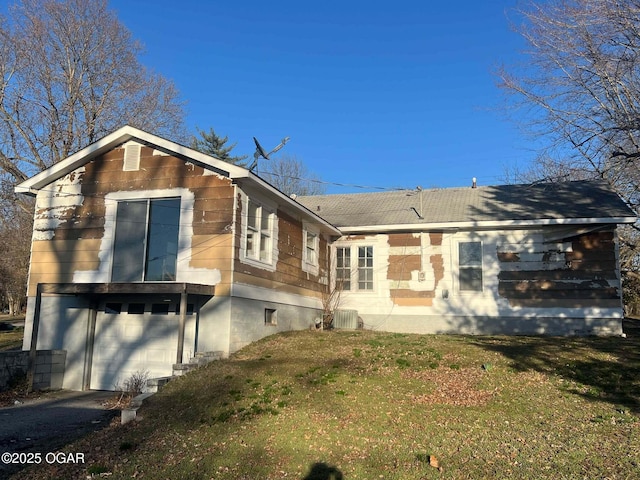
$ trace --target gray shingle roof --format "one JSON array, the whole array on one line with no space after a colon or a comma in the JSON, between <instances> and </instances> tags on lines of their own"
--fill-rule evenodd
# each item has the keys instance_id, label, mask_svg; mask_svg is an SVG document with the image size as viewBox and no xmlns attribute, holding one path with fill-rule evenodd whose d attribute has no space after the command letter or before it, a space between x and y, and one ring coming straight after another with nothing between
<instances>
[{"instance_id":1,"label":"gray shingle roof","mask_svg":"<svg viewBox=\"0 0 640 480\"><path fill-rule=\"evenodd\" d=\"M323 195L298 197L297 201L338 228L363 226L436 224L465 222L526 221L550 219L595 219L628 218L636 216L620 198L603 183L590 181L492 186L473 188L426 189L421 191L405 190L369 193Z\"/></svg>"}]
</instances>

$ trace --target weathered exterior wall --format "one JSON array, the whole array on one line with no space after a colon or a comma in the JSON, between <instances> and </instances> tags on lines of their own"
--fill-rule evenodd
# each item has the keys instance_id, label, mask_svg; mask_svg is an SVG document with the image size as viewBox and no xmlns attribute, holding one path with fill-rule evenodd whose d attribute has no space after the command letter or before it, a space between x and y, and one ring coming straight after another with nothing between
<instances>
[{"instance_id":1,"label":"weathered exterior wall","mask_svg":"<svg viewBox=\"0 0 640 480\"><path fill-rule=\"evenodd\" d=\"M144 146L141 149L139 170L123 171L124 148L117 148L95 159L40 191L37 198L29 287L29 296L35 295L35 286L40 282L110 282L111 253L116 201L122 199L150 198L166 196L177 196L183 198L181 215L180 250L178 261L178 276L195 283L222 284L220 292L228 291L231 277L231 249L233 221L234 187L229 179L213 174L197 165Z\"/></svg>"},{"instance_id":2,"label":"weathered exterior wall","mask_svg":"<svg viewBox=\"0 0 640 480\"><path fill-rule=\"evenodd\" d=\"M539 239L528 244L511 243L506 236L498 246L497 256L500 264L499 285L499 295L509 300L509 304L514 307L528 307L547 308L551 306L571 308L590 307L594 305L616 307L620 305L620 282L618 277L616 249L613 230L583 234L561 242L545 241L544 234Z\"/></svg>"},{"instance_id":3,"label":"weathered exterior wall","mask_svg":"<svg viewBox=\"0 0 640 480\"><path fill-rule=\"evenodd\" d=\"M374 253L374 289L360 292L355 288L341 293L340 308L357 310L365 328L421 333L457 332L463 333L580 334L620 334L622 313L615 232L612 228L591 232L575 227L549 227L533 230L473 231L402 233L348 236L339 239L332 248L348 246L372 246ZM459 284L458 243L467 241L482 242L482 291L461 291ZM357 282L357 272L352 272L352 286Z\"/></svg>"},{"instance_id":4,"label":"weathered exterior wall","mask_svg":"<svg viewBox=\"0 0 640 480\"><path fill-rule=\"evenodd\" d=\"M293 217L279 208L276 213L277 221L276 236L276 250L275 268L266 268L245 262L242 260L241 245L244 240L241 221L237 221L235 244L235 254L233 278L235 283L243 284L284 293L316 298L319 306L320 299L328 281L328 247L327 238L321 234L319 239L318 260L319 269L317 274L306 272L302 269L303 255L303 222ZM237 219L241 219L243 202L238 198L237 205Z\"/></svg>"}]
</instances>

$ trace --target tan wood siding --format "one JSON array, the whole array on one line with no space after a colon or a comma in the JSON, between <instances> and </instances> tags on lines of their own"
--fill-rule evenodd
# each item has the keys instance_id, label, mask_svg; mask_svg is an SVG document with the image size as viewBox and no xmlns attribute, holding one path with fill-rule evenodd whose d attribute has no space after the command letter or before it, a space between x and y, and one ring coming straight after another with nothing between
<instances>
[{"instance_id":1,"label":"tan wood siding","mask_svg":"<svg viewBox=\"0 0 640 480\"><path fill-rule=\"evenodd\" d=\"M318 298L326 287L328 275L327 267L328 263L328 255L327 240L321 234L319 239L318 258L319 269L317 275L302 270L303 250L303 223L279 209L276 213L278 225L278 233L277 242L278 258L274 271L262 268L243 262L240 257L241 225L236 230L236 259L234 263L234 282L274 289L288 293L293 293ZM238 201L238 209L237 218L241 218L241 201Z\"/></svg>"},{"instance_id":2,"label":"tan wood siding","mask_svg":"<svg viewBox=\"0 0 640 480\"><path fill-rule=\"evenodd\" d=\"M81 168L46 187L39 195L35 215L37 232L41 238L33 241L29 294L33 296L37 282L73 282L74 272L97 270L100 263L106 259L99 257L101 244L105 233L106 196L115 192L131 192L134 198L136 191L164 190L181 188L189 190L194 195L192 228L193 232L191 251L188 256L190 268L219 269L226 288L216 289L216 294L228 293L231 280L234 188L230 180L211 173L181 158L165 155L153 155L158 152L144 145L141 149L140 169L135 171L123 171L124 148L119 147L90 161Z\"/></svg>"}]
</instances>

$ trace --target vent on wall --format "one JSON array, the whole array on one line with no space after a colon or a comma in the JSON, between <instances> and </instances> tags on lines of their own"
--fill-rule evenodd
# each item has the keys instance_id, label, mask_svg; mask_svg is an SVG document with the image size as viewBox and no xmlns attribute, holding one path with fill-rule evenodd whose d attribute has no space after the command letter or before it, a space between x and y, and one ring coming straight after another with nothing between
<instances>
[{"instance_id":1,"label":"vent on wall","mask_svg":"<svg viewBox=\"0 0 640 480\"><path fill-rule=\"evenodd\" d=\"M140 167L140 160L141 144L130 142L124 145L125 150L124 155L123 171L138 171Z\"/></svg>"}]
</instances>

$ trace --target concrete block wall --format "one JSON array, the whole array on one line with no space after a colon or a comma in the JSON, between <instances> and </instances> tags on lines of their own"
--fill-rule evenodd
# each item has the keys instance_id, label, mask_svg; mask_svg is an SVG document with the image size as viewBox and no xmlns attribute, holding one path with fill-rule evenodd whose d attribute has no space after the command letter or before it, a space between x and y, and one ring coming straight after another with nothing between
<instances>
[{"instance_id":1,"label":"concrete block wall","mask_svg":"<svg viewBox=\"0 0 640 480\"><path fill-rule=\"evenodd\" d=\"M33 388L36 390L61 389L64 376L64 371L66 356L66 350L41 350L37 352ZM6 389L13 380L27 375L29 362L29 351L23 350L21 351L14 351L0 352L0 390Z\"/></svg>"}]
</instances>

